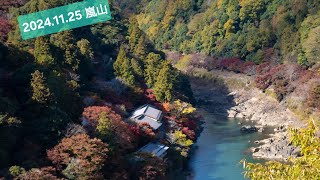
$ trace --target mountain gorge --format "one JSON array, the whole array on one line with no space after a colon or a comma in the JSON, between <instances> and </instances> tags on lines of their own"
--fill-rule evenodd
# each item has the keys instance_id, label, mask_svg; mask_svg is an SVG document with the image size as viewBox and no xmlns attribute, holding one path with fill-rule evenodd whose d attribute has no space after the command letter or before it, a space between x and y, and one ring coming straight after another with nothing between
<instances>
[{"instance_id":1,"label":"mountain gorge","mask_svg":"<svg viewBox=\"0 0 320 180\"><path fill-rule=\"evenodd\" d=\"M243 162L246 177L253 179L263 179L267 177L271 179L319 179L319 152L320 142L317 136L320 122L320 78L319 74L320 50L318 45L320 40L320 2L316 0L153 0L109 0L113 20L105 22L22 41L16 17L23 15L77 2L81 0L2 0L0 4L0 179L137 179L141 180L158 179L186 179L188 172L187 164L193 150L193 145L201 132L201 117L193 106L202 102L194 98L191 86L198 83L199 87L214 86L211 91L222 91L225 96L235 89L243 89L237 95L242 98L252 92L264 100L270 100L282 108L281 117L288 111L294 115L283 118L271 122L290 121L293 116L300 120L298 124L310 124L305 128L288 130L287 140L291 145L300 147L301 151L298 157L289 159L290 164L272 161L263 164ZM130 115L145 103L162 111L165 138L157 139L159 132L146 123L129 123ZM149 153L142 153L138 151L150 142L159 142L169 147L167 158L161 159ZM220 93L210 92L203 88L204 93L196 96L207 96ZM261 99L258 110L265 108ZM238 110L244 107L238 102ZM275 109L270 115L277 116ZM191 85L189 80L195 80ZM264 112L263 117L269 116Z\"/></svg>"}]
</instances>

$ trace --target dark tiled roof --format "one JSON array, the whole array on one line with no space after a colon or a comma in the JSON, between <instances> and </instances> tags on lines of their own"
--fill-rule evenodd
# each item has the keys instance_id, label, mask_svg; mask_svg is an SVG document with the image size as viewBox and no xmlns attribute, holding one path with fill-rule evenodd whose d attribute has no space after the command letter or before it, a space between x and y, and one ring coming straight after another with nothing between
<instances>
[{"instance_id":1,"label":"dark tiled roof","mask_svg":"<svg viewBox=\"0 0 320 180\"><path fill-rule=\"evenodd\" d=\"M162 125L161 120L162 111L159 110L152 106L147 104L147 105L142 106L137 109L130 118L132 120L133 120L138 123L148 123L152 128L156 130Z\"/></svg>"},{"instance_id":2,"label":"dark tiled roof","mask_svg":"<svg viewBox=\"0 0 320 180\"><path fill-rule=\"evenodd\" d=\"M158 143L150 143L146 145L140 149L139 150L138 152L141 152L150 153L158 157L160 157L170 148L162 144Z\"/></svg>"}]
</instances>

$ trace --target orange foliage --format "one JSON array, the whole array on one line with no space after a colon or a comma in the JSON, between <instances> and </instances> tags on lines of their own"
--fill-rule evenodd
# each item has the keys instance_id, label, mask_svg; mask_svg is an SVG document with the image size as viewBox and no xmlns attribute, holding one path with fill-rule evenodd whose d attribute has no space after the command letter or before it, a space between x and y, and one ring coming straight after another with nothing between
<instances>
[{"instance_id":1,"label":"orange foliage","mask_svg":"<svg viewBox=\"0 0 320 180\"><path fill-rule=\"evenodd\" d=\"M110 107L106 106L92 106L85 108L82 114L83 116L84 117L92 123L94 124L96 123L93 123L97 121L99 117L102 112L106 112L108 114L114 114L114 113ZM114 118L118 118L122 119L121 118L118 114L118 116L114 116Z\"/></svg>"},{"instance_id":2,"label":"orange foliage","mask_svg":"<svg viewBox=\"0 0 320 180\"><path fill-rule=\"evenodd\" d=\"M95 130L96 127L98 123L98 119L101 113L105 112L107 116L107 118L111 120L111 129L113 133L115 141L115 144L121 149L118 151L126 151L126 150L134 148L135 135L131 132L133 131L127 131L130 129L129 125L125 122L123 121L122 117L111 109L110 107L106 106L92 106L84 109L84 112L82 113L83 117L87 119L90 123L90 125L89 130L91 128Z\"/></svg>"},{"instance_id":3,"label":"orange foliage","mask_svg":"<svg viewBox=\"0 0 320 180\"><path fill-rule=\"evenodd\" d=\"M99 172L102 168L108 157L107 155L108 151L108 145L104 143L99 139L93 138L95 139L90 139L89 135L83 134L79 134L71 137L62 139L62 141L52 149L47 151L48 158L53 162L59 170L66 169L70 163L75 163L73 170L77 177L81 179L83 178L90 179L94 179L102 176Z\"/></svg>"},{"instance_id":4,"label":"orange foliage","mask_svg":"<svg viewBox=\"0 0 320 180\"><path fill-rule=\"evenodd\" d=\"M155 136L155 134L153 130L149 124L150 123L143 122L145 123L140 123L139 126L143 131L145 136L147 136L151 138L154 138Z\"/></svg>"},{"instance_id":5,"label":"orange foliage","mask_svg":"<svg viewBox=\"0 0 320 180\"><path fill-rule=\"evenodd\" d=\"M163 104L163 108L166 112L170 112L171 111L170 104L171 103L163 103L162 106Z\"/></svg>"}]
</instances>

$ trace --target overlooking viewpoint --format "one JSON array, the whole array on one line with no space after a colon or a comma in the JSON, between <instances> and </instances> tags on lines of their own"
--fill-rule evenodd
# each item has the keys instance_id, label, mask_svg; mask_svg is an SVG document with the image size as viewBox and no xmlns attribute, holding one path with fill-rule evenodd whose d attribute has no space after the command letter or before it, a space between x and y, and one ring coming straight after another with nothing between
<instances>
[{"instance_id":1,"label":"overlooking viewpoint","mask_svg":"<svg viewBox=\"0 0 320 180\"><path fill-rule=\"evenodd\" d=\"M320 131L320 15L320 1L314 0L95 0L0 0L0 180L105 180L241 180L248 179L257 180L266 179L315 180L320 179Z\"/></svg>"}]
</instances>

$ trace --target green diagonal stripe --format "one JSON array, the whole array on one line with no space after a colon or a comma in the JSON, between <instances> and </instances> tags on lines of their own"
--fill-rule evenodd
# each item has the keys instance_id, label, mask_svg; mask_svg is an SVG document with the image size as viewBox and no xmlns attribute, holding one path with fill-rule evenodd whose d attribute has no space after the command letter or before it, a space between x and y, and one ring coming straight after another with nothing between
<instances>
[{"instance_id":1,"label":"green diagonal stripe","mask_svg":"<svg viewBox=\"0 0 320 180\"><path fill-rule=\"evenodd\" d=\"M36 37L59 32L66 30L72 29L93 24L106 21L112 19L109 4L107 0L88 0L81 2L75 3L68 5L50 9L26 15L22 15L18 17L19 26L22 38L24 40Z\"/></svg>"}]
</instances>

